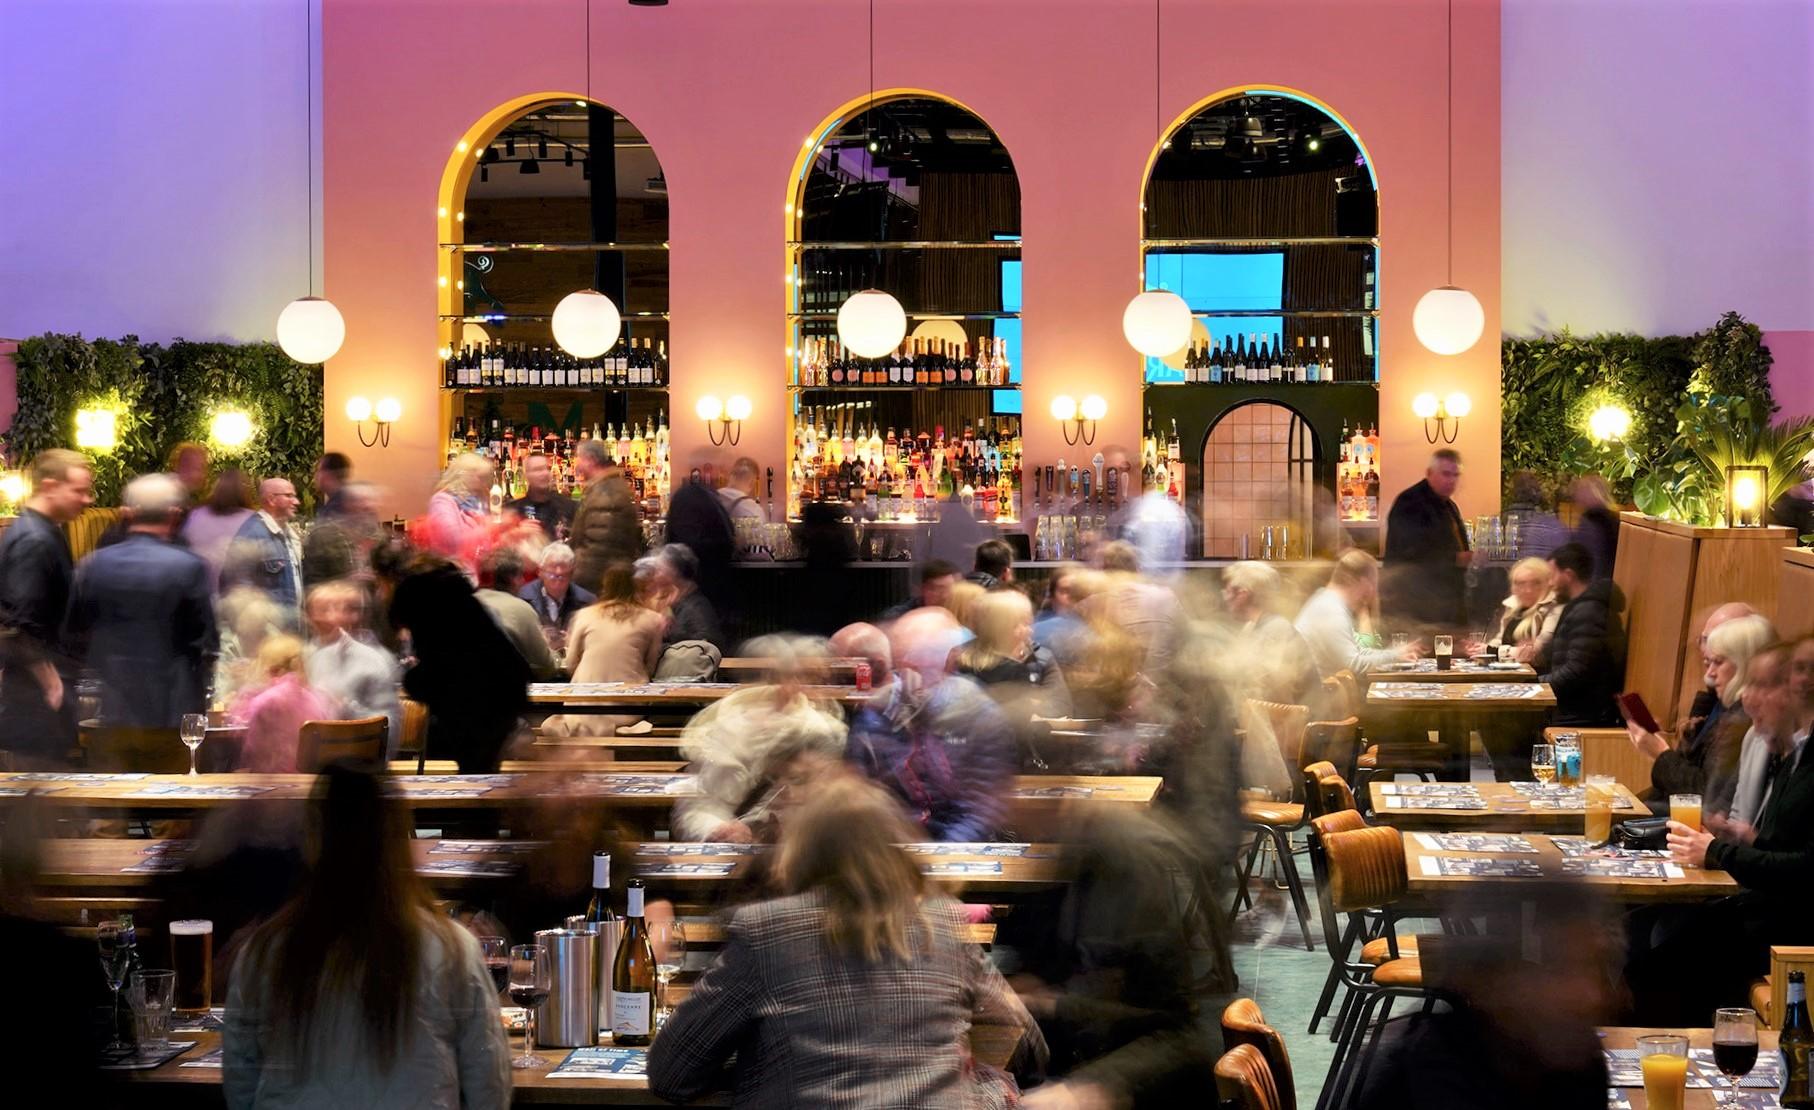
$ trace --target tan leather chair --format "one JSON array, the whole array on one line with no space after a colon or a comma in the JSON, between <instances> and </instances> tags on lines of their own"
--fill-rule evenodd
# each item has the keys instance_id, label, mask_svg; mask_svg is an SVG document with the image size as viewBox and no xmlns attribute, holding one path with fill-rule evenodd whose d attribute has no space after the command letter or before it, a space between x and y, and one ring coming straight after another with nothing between
<instances>
[{"instance_id":1,"label":"tan leather chair","mask_svg":"<svg viewBox=\"0 0 1814 1110\"><path fill-rule=\"evenodd\" d=\"M1213 1067L1219 1107L1225 1110L1281 1110L1282 1106L1278 1085L1261 1051L1250 1044L1239 1044L1224 1054Z\"/></svg>"},{"instance_id":2,"label":"tan leather chair","mask_svg":"<svg viewBox=\"0 0 1814 1110\"><path fill-rule=\"evenodd\" d=\"M1229 914L1238 913L1244 903L1252 905L1247 886L1263 843L1270 842L1277 854L1279 865L1292 900L1307 951L1316 949L1309 930L1309 908L1292 851L1290 833L1305 827L1307 820L1302 781L1293 784L1293 798L1282 802L1249 798L1241 800L1241 819L1245 830L1253 835L1252 844L1236 876L1237 892ZM1287 767L1303 768L1303 753L1309 714L1307 706L1250 699L1247 705L1268 720Z\"/></svg>"},{"instance_id":3,"label":"tan leather chair","mask_svg":"<svg viewBox=\"0 0 1814 1110\"><path fill-rule=\"evenodd\" d=\"M1249 1045L1261 1052L1275 1086L1280 1110L1296 1110L1295 1090L1288 1050L1280 1034L1266 1023L1258 1005L1252 999L1237 999L1226 1007L1220 1018L1224 1045L1230 1049L1239 1045Z\"/></svg>"},{"instance_id":4,"label":"tan leather chair","mask_svg":"<svg viewBox=\"0 0 1814 1110\"><path fill-rule=\"evenodd\" d=\"M1312 721L1306 727L1305 758L1329 761L1334 765L1335 772L1343 774L1351 782L1356 772L1361 751L1360 722L1357 716L1350 715L1336 720Z\"/></svg>"},{"instance_id":5,"label":"tan leather chair","mask_svg":"<svg viewBox=\"0 0 1814 1110\"><path fill-rule=\"evenodd\" d=\"M1306 819L1313 819L1324 814L1321 782L1324 777L1337 775L1337 771L1333 763L1326 760L1320 760L1303 767L1301 773Z\"/></svg>"},{"instance_id":6,"label":"tan leather chair","mask_svg":"<svg viewBox=\"0 0 1814 1110\"><path fill-rule=\"evenodd\" d=\"M1317 798L1318 816L1350 811L1359 812L1355 796L1348 784L1338 773L1326 773L1319 776L1315 788Z\"/></svg>"},{"instance_id":7,"label":"tan leather chair","mask_svg":"<svg viewBox=\"0 0 1814 1110\"><path fill-rule=\"evenodd\" d=\"M426 733L429 715L426 705L406 697L401 699L402 714L400 724L399 753L400 757L406 753L413 755L420 753L426 741Z\"/></svg>"},{"instance_id":8,"label":"tan leather chair","mask_svg":"<svg viewBox=\"0 0 1814 1110\"><path fill-rule=\"evenodd\" d=\"M379 716L340 721L315 720L303 722L300 727L296 766L300 772L313 774L332 764L346 764L373 769L382 769L388 735L388 718Z\"/></svg>"}]
</instances>

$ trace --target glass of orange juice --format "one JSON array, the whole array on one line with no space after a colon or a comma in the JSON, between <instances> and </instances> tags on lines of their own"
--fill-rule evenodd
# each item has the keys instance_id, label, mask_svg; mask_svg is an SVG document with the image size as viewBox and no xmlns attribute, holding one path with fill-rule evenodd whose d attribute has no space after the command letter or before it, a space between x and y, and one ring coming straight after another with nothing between
<instances>
[{"instance_id":1,"label":"glass of orange juice","mask_svg":"<svg viewBox=\"0 0 1814 1110\"><path fill-rule=\"evenodd\" d=\"M1646 1035L1638 1038L1637 1043L1647 1105L1653 1110L1683 1110L1688 1060L1687 1056L1688 1042L1684 1035Z\"/></svg>"},{"instance_id":2,"label":"glass of orange juice","mask_svg":"<svg viewBox=\"0 0 1814 1110\"><path fill-rule=\"evenodd\" d=\"M1670 807L1670 820L1688 827L1697 832L1702 831L1702 796L1697 794L1672 794L1669 799Z\"/></svg>"},{"instance_id":3,"label":"glass of orange juice","mask_svg":"<svg viewBox=\"0 0 1814 1110\"><path fill-rule=\"evenodd\" d=\"M1617 794L1617 783L1612 775L1592 775L1587 777L1584 791L1585 813L1585 839L1591 844L1604 845L1610 840L1612 808Z\"/></svg>"}]
</instances>

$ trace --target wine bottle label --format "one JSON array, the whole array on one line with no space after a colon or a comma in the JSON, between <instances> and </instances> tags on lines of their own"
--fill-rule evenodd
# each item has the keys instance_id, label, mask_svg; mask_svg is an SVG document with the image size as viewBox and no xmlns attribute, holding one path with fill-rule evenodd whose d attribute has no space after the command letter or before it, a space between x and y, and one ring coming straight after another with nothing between
<instances>
[{"instance_id":1,"label":"wine bottle label","mask_svg":"<svg viewBox=\"0 0 1814 1110\"><path fill-rule=\"evenodd\" d=\"M592 884L595 889L607 889L610 885L610 870L611 858L609 853L594 853L593 862L593 880Z\"/></svg>"},{"instance_id":2,"label":"wine bottle label","mask_svg":"<svg viewBox=\"0 0 1814 1110\"><path fill-rule=\"evenodd\" d=\"M629 992L613 990L611 994L611 1028L614 1036L647 1036L652 1032L651 1013L651 994L646 992Z\"/></svg>"},{"instance_id":3,"label":"wine bottle label","mask_svg":"<svg viewBox=\"0 0 1814 1110\"><path fill-rule=\"evenodd\" d=\"M631 885L627 892L627 916L634 918L644 917L645 889L639 885Z\"/></svg>"}]
</instances>

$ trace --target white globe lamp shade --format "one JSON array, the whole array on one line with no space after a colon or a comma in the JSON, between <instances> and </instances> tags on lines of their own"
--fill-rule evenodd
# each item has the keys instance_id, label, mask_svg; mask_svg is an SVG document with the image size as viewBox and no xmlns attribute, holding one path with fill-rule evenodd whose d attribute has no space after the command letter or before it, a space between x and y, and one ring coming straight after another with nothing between
<instances>
[{"instance_id":1,"label":"white globe lamp shade","mask_svg":"<svg viewBox=\"0 0 1814 1110\"><path fill-rule=\"evenodd\" d=\"M1484 330L1485 320L1484 310L1476 297L1467 290L1451 286L1434 288L1421 297L1413 311L1413 328L1419 342L1432 352L1441 355L1455 355L1465 352L1478 342Z\"/></svg>"},{"instance_id":2,"label":"white globe lamp shade","mask_svg":"<svg viewBox=\"0 0 1814 1110\"><path fill-rule=\"evenodd\" d=\"M556 306L551 322L554 338L562 349L577 358L594 358L604 354L616 344L621 330L621 316L617 307L606 294L591 290L580 290L565 296Z\"/></svg>"},{"instance_id":3,"label":"white globe lamp shade","mask_svg":"<svg viewBox=\"0 0 1814 1110\"><path fill-rule=\"evenodd\" d=\"M1076 399L1068 395L1058 395L1051 400L1050 407L1050 412L1053 418L1061 422L1069 422L1077 419L1078 405Z\"/></svg>"},{"instance_id":4,"label":"white globe lamp shade","mask_svg":"<svg viewBox=\"0 0 1814 1110\"><path fill-rule=\"evenodd\" d=\"M1431 393L1421 393L1414 398L1412 404L1414 415L1422 419L1429 419L1435 416L1438 410L1439 402L1436 396Z\"/></svg>"},{"instance_id":5,"label":"white globe lamp shade","mask_svg":"<svg viewBox=\"0 0 1814 1110\"><path fill-rule=\"evenodd\" d=\"M338 352L345 339L345 322L338 309L327 299L310 296L291 301L281 312L276 325L276 337L279 345L288 357L299 363L316 364L324 362Z\"/></svg>"},{"instance_id":6,"label":"white globe lamp shade","mask_svg":"<svg viewBox=\"0 0 1814 1110\"><path fill-rule=\"evenodd\" d=\"M752 402L746 396L734 395L728 399L725 405L724 413L726 418L733 421L742 421L749 418L753 410Z\"/></svg>"},{"instance_id":7,"label":"white globe lamp shade","mask_svg":"<svg viewBox=\"0 0 1814 1110\"><path fill-rule=\"evenodd\" d=\"M1468 395L1462 392L1452 392L1445 398L1443 406L1449 416L1457 419L1465 417L1471 413L1471 400Z\"/></svg>"},{"instance_id":8,"label":"white globe lamp shade","mask_svg":"<svg viewBox=\"0 0 1814 1110\"><path fill-rule=\"evenodd\" d=\"M373 416L373 404L368 398L361 396L355 396L348 399L345 408L346 418L357 423L362 423Z\"/></svg>"},{"instance_id":9,"label":"white globe lamp shade","mask_svg":"<svg viewBox=\"0 0 1814 1110\"><path fill-rule=\"evenodd\" d=\"M1142 293L1133 298L1124 311L1123 324L1124 334L1130 344L1140 353L1149 357L1162 358L1173 354L1186 346L1191 338L1193 320L1189 306L1181 296L1169 291L1157 290Z\"/></svg>"},{"instance_id":10,"label":"white globe lamp shade","mask_svg":"<svg viewBox=\"0 0 1814 1110\"><path fill-rule=\"evenodd\" d=\"M878 358L893 351L899 346L906 334L906 316L900 303L890 294L876 290L867 290L851 295L840 307L837 316L837 329L840 342L858 357Z\"/></svg>"},{"instance_id":11,"label":"white globe lamp shade","mask_svg":"<svg viewBox=\"0 0 1814 1110\"><path fill-rule=\"evenodd\" d=\"M724 414L724 405L720 398L713 395L704 395L696 403L696 414L702 421L713 422L722 418Z\"/></svg>"},{"instance_id":12,"label":"white globe lamp shade","mask_svg":"<svg viewBox=\"0 0 1814 1110\"><path fill-rule=\"evenodd\" d=\"M378 401L375 408L376 419L381 423L394 424L400 419L401 411L401 405L399 400L395 398L385 398Z\"/></svg>"},{"instance_id":13,"label":"white globe lamp shade","mask_svg":"<svg viewBox=\"0 0 1814 1110\"><path fill-rule=\"evenodd\" d=\"M1099 421L1106 416L1107 408L1106 400L1098 395L1088 395L1082 400L1079 411L1083 419L1091 421Z\"/></svg>"}]
</instances>

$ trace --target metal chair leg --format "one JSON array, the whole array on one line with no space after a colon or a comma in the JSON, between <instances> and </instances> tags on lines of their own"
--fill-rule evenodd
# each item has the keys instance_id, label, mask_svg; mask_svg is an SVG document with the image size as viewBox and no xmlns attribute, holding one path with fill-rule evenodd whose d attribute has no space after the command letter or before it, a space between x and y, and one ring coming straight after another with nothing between
<instances>
[{"instance_id":1,"label":"metal chair leg","mask_svg":"<svg viewBox=\"0 0 1814 1110\"><path fill-rule=\"evenodd\" d=\"M1346 1060L1354 1030L1360 1026L1376 992L1373 988L1355 987L1344 1004L1343 1012L1336 1031L1335 1048L1314 1110L1327 1110L1339 1106L1340 1084L1344 1074Z\"/></svg>"},{"instance_id":2,"label":"metal chair leg","mask_svg":"<svg viewBox=\"0 0 1814 1110\"><path fill-rule=\"evenodd\" d=\"M1335 941L1329 940L1332 963L1309 1024L1308 1033L1315 1034L1319 1023L1328 1013L1337 988L1340 984L1340 964L1347 962L1359 937L1360 925L1358 920L1351 917L1337 948Z\"/></svg>"},{"instance_id":3,"label":"metal chair leg","mask_svg":"<svg viewBox=\"0 0 1814 1110\"><path fill-rule=\"evenodd\" d=\"M1253 905L1248 886L1263 839L1263 833L1257 829L1253 831L1253 840L1243 864L1236 869L1236 894L1229 912L1230 918L1240 912L1244 902L1248 908Z\"/></svg>"},{"instance_id":4,"label":"metal chair leg","mask_svg":"<svg viewBox=\"0 0 1814 1110\"><path fill-rule=\"evenodd\" d=\"M1301 878L1295 864L1285 830L1275 829L1269 830L1277 848L1278 859L1284 871L1285 877L1294 905L1301 933L1308 951L1316 951L1309 928L1310 914Z\"/></svg>"}]
</instances>

